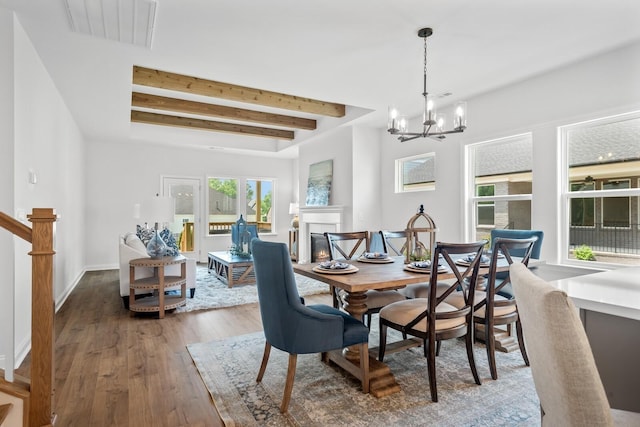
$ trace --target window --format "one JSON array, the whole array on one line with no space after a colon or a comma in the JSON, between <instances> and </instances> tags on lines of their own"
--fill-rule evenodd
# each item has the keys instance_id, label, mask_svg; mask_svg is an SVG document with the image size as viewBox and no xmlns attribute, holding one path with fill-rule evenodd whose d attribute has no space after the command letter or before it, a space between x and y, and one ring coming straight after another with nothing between
<instances>
[{"instance_id":1,"label":"window","mask_svg":"<svg viewBox=\"0 0 640 427\"><path fill-rule=\"evenodd\" d=\"M564 259L581 261L579 252L576 256L576 249L586 246L594 253L596 261L611 264L640 264L640 235L638 224L632 223L640 216L638 203L640 167L640 112L636 112L562 127L560 129L563 151L563 196L567 202L563 204L563 235Z\"/></svg>"},{"instance_id":2,"label":"window","mask_svg":"<svg viewBox=\"0 0 640 427\"><path fill-rule=\"evenodd\" d=\"M497 140L493 140L469 145L466 149L466 156L469 172L469 195L468 222L471 232L471 238L477 240L489 237L492 228L531 229L532 152L531 134L523 134Z\"/></svg>"},{"instance_id":3,"label":"window","mask_svg":"<svg viewBox=\"0 0 640 427\"><path fill-rule=\"evenodd\" d=\"M273 182L268 180L262 180L248 179L246 183L246 198L247 202L246 213L246 218L249 223L256 223L258 226L258 232L272 232L271 215L273 188Z\"/></svg>"},{"instance_id":4,"label":"window","mask_svg":"<svg viewBox=\"0 0 640 427\"><path fill-rule=\"evenodd\" d=\"M208 235L230 234L232 224L236 222L241 214L249 224L257 224L259 233L273 232L273 204L274 180L224 178L220 177L211 177L207 179L208 185Z\"/></svg>"},{"instance_id":5,"label":"window","mask_svg":"<svg viewBox=\"0 0 640 427\"><path fill-rule=\"evenodd\" d=\"M489 201L478 201L477 206L477 225L495 225L495 202L491 200ZM476 196L484 197L491 196L495 195L495 184L490 184L488 185L476 185Z\"/></svg>"},{"instance_id":6,"label":"window","mask_svg":"<svg viewBox=\"0 0 640 427\"><path fill-rule=\"evenodd\" d=\"M570 205L571 227L593 227L595 219L595 198L572 198ZM570 184L571 191L585 191L594 190L594 184L591 177L591 179L584 182L574 182Z\"/></svg>"},{"instance_id":7,"label":"window","mask_svg":"<svg viewBox=\"0 0 640 427\"><path fill-rule=\"evenodd\" d=\"M603 227L620 227L629 228L630 224L630 197L610 197L602 200L602 217ZM626 189L630 188L630 179L624 179L622 180L614 180L602 183L602 190Z\"/></svg>"},{"instance_id":8,"label":"window","mask_svg":"<svg viewBox=\"0 0 640 427\"><path fill-rule=\"evenodd\" d=\"M396 176L396 193L435 190L435 153L428 153L420 155L404 158L396 160L395 164Z\"/></svg>"},{"instance_id":9,"label":"window","mask_svg":"<svg viewBox=\"0 0 640 427\"><path fill-rule=\"evenodd\" d=\"M208 235L223 234L230 234L230 226L237 220L239 216L237 200L238 196L238 180L230 178L208 178Z\"/></svg>"}]
</instances>

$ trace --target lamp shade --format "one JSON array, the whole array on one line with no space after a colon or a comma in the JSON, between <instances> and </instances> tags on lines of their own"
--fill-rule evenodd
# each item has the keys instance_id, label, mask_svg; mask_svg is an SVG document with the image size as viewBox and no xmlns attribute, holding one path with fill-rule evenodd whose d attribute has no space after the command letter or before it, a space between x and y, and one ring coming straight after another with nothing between
<instances>
[{"instance_id":1,"label":"lamp shade","mask_svg":"<svg viewBox=\"0 0 640 427\"><path fill-rule=\"evenodd\" d=\"M293 203L292 201L289 206L289 214L292 215L298 215L299 211L299 204L297 203Z\"/></svg>"},{"instance_id":2,"label":"lamp shade","mask_svg":"<svg viewBox=\"0 0 640 427\"><path fill-rule=\"evenodd\" d=\"M174 221L175 200L171 197L156 196L150 199L145 205L145 217L149 219L152 222L166 223Z\"/></svg>"}]
</instances>

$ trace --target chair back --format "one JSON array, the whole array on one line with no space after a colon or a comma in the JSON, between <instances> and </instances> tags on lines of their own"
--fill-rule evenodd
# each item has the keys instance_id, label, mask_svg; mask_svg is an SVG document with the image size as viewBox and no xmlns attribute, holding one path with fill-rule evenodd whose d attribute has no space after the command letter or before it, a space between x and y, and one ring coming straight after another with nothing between
<instances>
[{"instance_id":1,"label":"chair back","mask_svg":"<svg viewBox=\"0 0 640 427\"><path fill-rule=\"evenodd\" d=\"M254 267L261 315L265 337L271 345L281 350L298 354L307 353L309 348L317 347L318 336L310 336L309 332L301 327L304 323L304 317L319 316L316 312L303 305L298 294L295 278L286 243L267 242L256 238L252 242ZM325 337L325 344L333 339L334 348L339 348L342 341L342 335Z\"/></svg>"},{"instance_id":2,"label":"chair back","mask_svg":"<svg viewBox=\"0 0 640 427\"><path fill-rule=\"evenodd\" d=\"M534 247L538 237L534 236L526 239L518 239L496 238L493 241L492 253L486 290L487 298L481 302L477 303L474 309L475 312L486 303L488 315L493 315L495 306L504 306L517 304L515 298L505 301L495 302L495 295L500 293L501 290L511 283L510 277L508 271L500 278L498 278L497 268L502 256L509 266L513 264L514 253L518 253L521 258L519 262L527 267Z\"/></svg>"},{"instance_id":3,"label":"chair back","mask_svg":"<svg viewBox=\"0 0 640 427\"><path fill-rule=\"evenodd\" d=\"M544 232L540 230L527 230L505 229L491 229L491 243L496 239L494 238L521 239L527 239L533 237L537 237L537 241L535 243L531 254L531 258L536 259L540 259L541 250L544 234ZM522 250L512 250L512 256L522 257L523 253Z\"/></svg>"},{"instance_id":4,"label":"chair back","mask_svg":"<svg viewBox=\"0 0 640 427\"><path fill-rule=\"evenodd\" d=\"M574 305L565 292L555 288L529 271L525 265L515 263L510 266L510 276L518 303L518 309L526 342L534 382L542 410L542 425L557 426L608 426L613 425L609 404L591 350L587 337Z\"/></svg>"},{"instance_id":5,"label":"chair back","mask_svg":"<svg viewBox=\"0 0 640 427\"><path fill-rule=\"evenodd\" d=\"M331 233L328 232L324 233L327 239L330 252L330 256L331 260L344 259L350 260L356 258L365 252L368 252L370 247L369 238L369 234L366 230L359 232Z\"/></svg>"},{"instance_id":6,"label":"chair back","mask_svg":"<svg viewBox=\"0 0 640 427\"><path fill-rule=\"evenodd\" d=\"M398 256L405 255L407 239L407 232L403 230L404 231L392 231L382 230L378 233L382 236L383 247L385 252L391 255L396 255Z\"/></svg>"},{"instance_id":7,"label":"chair back","mask_svg":"<svg viewBox=\"0 0 640 427\"><path fill-rule=\"evenodd\" d=\"M447 243L437 242L433 253L429 286L429 294L427 306L427 310L421 314L407 325L411 328L426 317L428 326L430 330L430 339L435 336L436 322L456 319L462 317L467 318L465 323L444 331L439 331L438 339L449 339L465 335L473 322L473 303L483 249L487 241L483 240L475 243ZM438 308L449 295L459 289L462 290L464 302L458 309L446 303L447 308L445 311ZM454 273L456 279L449 283L441 282L438 287L438 271L439 265L445 267ZM461 268L455 263L468 254L474 254L473 260L466 266Z\"/></svg>"}]
</instances>

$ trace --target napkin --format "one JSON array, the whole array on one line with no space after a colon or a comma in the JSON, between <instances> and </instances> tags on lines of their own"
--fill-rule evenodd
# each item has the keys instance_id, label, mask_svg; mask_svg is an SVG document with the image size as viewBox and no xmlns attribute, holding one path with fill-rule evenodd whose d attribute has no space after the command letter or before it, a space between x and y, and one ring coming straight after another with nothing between
<instances>
[{"instance_id":1,"label":"napkin","mask_svg":"<svg viewBox=\"0 0 640 427\"><path fill-rule=\"evenodd\" d=\"M386 253L372 252L366 252L362 255L367 259L386 259L388 256L388 254Z\"/></svg>"},{"instance_id":2,"label":"napkin","mask_svg":"<svg viewBox=\"0 0 640 427\"><path fill-rule=\"evenodd\" d=\"M333 261L327 261L319 264L320 267L324 269L344 269L348 268L351 264L341 262Z\"/></svg>"}]
</instances>

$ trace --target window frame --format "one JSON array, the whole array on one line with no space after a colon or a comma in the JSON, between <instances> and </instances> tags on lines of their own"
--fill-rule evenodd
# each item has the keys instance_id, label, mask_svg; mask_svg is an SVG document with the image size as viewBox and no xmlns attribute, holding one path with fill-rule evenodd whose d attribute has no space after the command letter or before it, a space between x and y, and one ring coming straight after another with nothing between
<instances>
[{"instance_id":1,"label":"window frame","mask_svg":"<svg viewBox=\"0 0 640 427\"><path fill-rule=\"evenodd\" d=\"M532 193L486 196L476 196L476 185L496 184L490 182L479 184L476 181L476 152L477 148L483 145L496 144L504 143L510 141L516 142L524 138L528 138L533 143L533 132L524 132L518 134L467 144L464 148L465 152L464 159L465 157L464 179L466 183L464 192L464 196L466 200L465 213L464 230L466 238L470 241L475 241L477 233L479 228L489 230L496 228L495 223L493 226L485 225L478 227L477 208L479 202L485 202L492 201L494 204L498 202L525 201L529 201L532 205ZM531 154L531 173L531 182L533 183L533 144ZM494 223L495 221L495 210L494 212Z\"/></svg>"},{"instance_id":2,"label":"window frame","mask_svg":"<svg viewBox=\"0 0 640 427\"><path fill-rule=\"evenodd\" d=\"M571 130L605 125L629 120L640 119L640 110L625 113L602 117L557 127L560 153L558 166L561 182L559 186L560 211L558 228L559 236L559 254L561 263L586 266L593 268L619 268L622 264L593 261L586 261L569 258L570 246L570 208L571 198L587 198L602 199L610 197L638 197L640 202L640 188L617 189L609 190L598 189L583 191L570 191L569 143L568 135ZM640 221L640 211L638 217Z\"/></svg>"},{"instance_id":3,"label":"window frame","mask_svg":"<svg viewBox=\"0 0 640 427\"><path fill-rule=\"evenodd\" d=\"M219 175L207 175L205 179L205 204L204 209L205 213L204 218L205 218L204 237L208 238L220 236L231 236L231 231L229 227L229 232L209 234L209 218L210 214L209 209L210 202L209 179L216 179L235 180L237 183L236 207L235 222L241 214L247 220L247 209L248 205L247 194L247 186L250 181L270 181L272 186L271 215L272 220L271 225L271 231L260 233L263 235L271 235L276 234L277 226L277 197L276 193L277 183L277 178L271 177L236 176L225 174L225 176Z\"/></svg>"},{"instance_id":4,"label":"window frame","mask_svg":"<svg viewBox=\"0 0 640 427\"><path fill-rule=\"evenodd\" d=\"M436 177L437 173L436 168L436 152L430 152L401 158L395 160L395 193L411 193L423 191L434 191L436 187ZM427 181L418 185L414 188L404 188L407 186L413 184L405 184L404 179L404 165L407 163L425 158L424 159L432 158L433 160L433 181Z\"/></svg>"}]
</instances>

